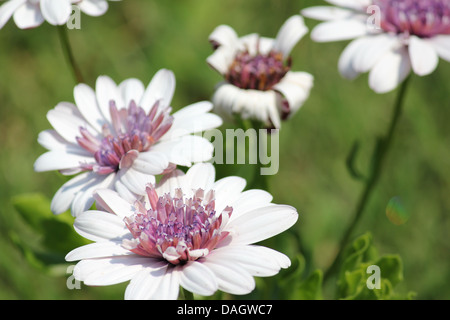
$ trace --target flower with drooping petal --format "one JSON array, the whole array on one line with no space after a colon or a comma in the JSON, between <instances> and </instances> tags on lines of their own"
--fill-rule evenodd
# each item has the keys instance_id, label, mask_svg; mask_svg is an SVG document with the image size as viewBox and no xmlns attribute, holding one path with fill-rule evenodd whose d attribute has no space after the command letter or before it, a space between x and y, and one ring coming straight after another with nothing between
<instances>
[{"instance_id":1,"label":"flower with drooping petal","mask_svg":"<svg viewBox=\"0 0 450 320\"><path fill-rule=\"evenodd\" d=\"M0 7L0 30L12 16L16 25L21 29L25 29L34 28L40 25L45 21L53 25L63 25L68 21L72 13L72 6L75 5L83 12L91 16L99 16L104 14L108 8L108 4L107 0L9 0ZM108 0L111 1L121 1L119 0Z\"/></svg>"},{"instance_id":2,"label":"flower with drooping petal","mask_svg":"<svg viewBox=\"0 0 450 320\"><path fill-rule=\"evenodd\" d=\"M450 62L450 1L446 0L325 0L339 7L323 6L307 8L300 12L305 16L324 21L315 27L311 33L312 40L323 42L354 39L341 54L338 65L340 73L346 78L353 79L362 73L369 72L369 85L376 93L384 93L394 90L412 71L419 76L429 75L437 68L439 57Z\"/></svg>"},{"instance_id":3,"label":"flower with drooping petal","mask_svg":"<svg viewBox=\"0 0 450 320\"><path fill-rule=\"evenodd\" d=\"M230 26L220 25L210 34L209 39L215 49L214 53L207 58L207 63L224 77L224 81L218 84L212 99L216 112L222 116L231 119L237 113L241 118L256 120L268 127L280 128L281 122L295 113L303 104L308 97L313 84L313 78L309 73L291 71L291 61L290 52L299 40L306 34L308 30L300 16L296 15L288 19L283 25L279 31L276 39L262 37L257 34L250 34L240 38Z\"/></svg>"},{"instance_id":4,"label":"flower with drooping petal","mask_svg":"<svg viewBox=\"0 0 450 320\"><path fill-rule=\"evenodd\" d=\"M170 104L175 88L175 77L171 71L163 69L156 73L147 88L138 79L128 79L118 85L109 77L101 76L97 79L95 91L85 84L78 84L74 90L75 104L62 102L47 113L47 118L54 129L39 133L38 142L49 150L37 159L34 166L37 172L57 170L66 175L79 174L64 184L56 193L51 204L52 211L57 215L71 208L74 217L87 209L94 203L93 192L99 188L110 188L123 191L131 199L137 191L134 186L137 181L155 182L154 176L174 169L176 165L189 166L196 162L208 161L212 157L213 147L210 141L200 136L190 134L218 127L223 122L218 116L209 112L212 108L212 104L206 101L195 103L172 114Z\"/></svg>"},{"instance_id":5,"label":"flower with drooping petal","mask_svg":"<svg viewBox=\"0 0 450 320\"><path fill-rule=\"evenodd\" d=\"M279 270L290 266L290 259L282 253L255 243L276 235L291 227L299 216L292 206L271 204L272 197L268 192L261 190L243 190L246 183L244 179L232 176L215 181L215 170L211 164L202 163L193 165L186 173L176 170L167 175L154 187L150 183L146 188L147 196L133 204L121 198L119 194L111 190L99 190L96 194L97 204L107 211L88 211L75 218L74 227L79 234L95 242L75 249L66 256L67 261L79 261L74 269L74 277L87 285L104 286L130 281L125 292L125 299L177 299L180 286L197 295L208 296L219 290L237 295L250 293L255 287L254 276L266 277L276 275Z\"/></svg>"}]
</instances>

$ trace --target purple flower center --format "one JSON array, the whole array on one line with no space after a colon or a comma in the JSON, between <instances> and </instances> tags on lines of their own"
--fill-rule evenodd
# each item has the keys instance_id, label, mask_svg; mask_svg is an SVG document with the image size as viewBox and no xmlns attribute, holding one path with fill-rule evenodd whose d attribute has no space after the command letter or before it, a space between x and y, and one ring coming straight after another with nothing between
<instances>
[{"instance_id":1,"label":"purple flower center","mask_svg":"<svg viewBox=\"0 0 450 320\"><path fill-rule=\"evenodd\" d=\"M135 203L136 213L123 219L134 238L133 240L124 240L123 246L135 253L144 256L163 259L174 265L198 259L205 256L214 249L218 242L226 237L229 233L221 231L223 217L229 218L232 212L232 207L227 207L217 216L215 208L214 190L209 191L205 196L203 189L196 190L193 197L183 199L182 189L177 189L173 198L169 193L159 197L152 185L148 185L147 192L150 204L150 209L146 209L143 203L139 201Z\"/></svg>"},{"instance_id":2,"label":"purple flower center","mask_svg":"<svg viewBox=\"0 0 450 320\"><path fill-rule=\"evenodd\" d=\"M291 63L291 59L288 59L286 64L282 53L274 51L272 51L265 55L260 53L252 56L247 50L238 52L225 77L228 82L242 89L269 90L283 78L290 69Z\"/></svg>"},{"instance_id":3,"label":"purple flower center","mask_svg":"<svg viewBox=\"0 0 450 320\"><path fill-rule=\"evenodd\" d=\"M424 38L434 36L440 34L450 34L450 1L446 0L373 0L373 4L379 6L381 13L381 28L388 32L403 33L414 35Z\"/></svg>"},{"instance_id":4,"label":"purple flower center","mask_svg":"<svg viewBox=\"0 0 450 320\"><path fill-rule=\"evenodd\" d=\"M96 163L92 164L81 164L82 169L93 171L99 174L107 174L118 171L122 166L129 167L140 152L148 151L152 145L162 137L170 128L173 122L173 118L170 114L170 108L166 108L158 113L158 102L154 105L148 114L132 100L128 108L123 108L118 110L114 101L110 101L110 113L112 121L111 126L105 124L103 127L103 138L98 138L93 135L85 128L80 128L81 137L77 137L78 144L94 156Z\"/></svg>"}]
</instances>

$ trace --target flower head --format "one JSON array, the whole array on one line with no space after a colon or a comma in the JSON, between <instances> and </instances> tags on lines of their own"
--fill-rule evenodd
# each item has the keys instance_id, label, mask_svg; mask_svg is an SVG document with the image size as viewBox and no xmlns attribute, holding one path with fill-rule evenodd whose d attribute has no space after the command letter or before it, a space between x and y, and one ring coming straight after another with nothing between
<instances>
[{"instance_id":1,"label":"flower head","mask_svg":"<svg viewBox=\"0 0 450 320\"><path fill-rule=\"evenodd\" d=\"M354 39L343 52L339 60L339 72L348 79L355 79L360 73L369 72L369 86L378 93L383 93L391 91L409 75L411 71L420 76L428 75L437 68L439 57L450 62L450 3L446 0L350 0L344 1L326 0L332 4L336 4L340 7L329 7L325 6L313 7L302 10L303 15L316 19L325 21L314 28L311 34L313 40L321 42Z\"/></svg>"},{"instance_id":2,"label":"flower head","mask_svg":"<svg viewBox=\"0 0 450 320\"><path fill-rule=\"evenodd\" d=\"M65 175L80 174L64 184L55 195L52 202L52 212L57 213L65 212L70 206L74 216L89 208L94 201L93 193L96 188L110 188L123 191L130 198L140 190L137 186L141 181L154 182L154 176L174 169L176 165L191 166L193 162L206 161L212 157L213 147L208 140L190 134L221 126L221 118L208 112L213 106L208 102L200 102L184 108L172 114L170 104L175 89L175 79L172 72L164 69L157 72L147 88L137 79L127 79L118 86L108 77L102 76L97 79L95 91L85 84L78 84L74 90L75 104L63 102L48 112L47 117L54 129L41 132L38 139L39 143L49 150L38 158L35 163L35 171L58 170Z\"/></svg>"},{"instance_id":3,"label":"flower head","mask_svg":"<svg viewBox=\"0 0 450 320\"><path fill-rule=\"evenodd\" d=\"M74 227L80 235L96 242L75 249L66 256L67 261L79 261L74 270L74 277L88 285L109 285L131 280L125 292L125 299L177 299L180 285L187 290L200 295L212 295L217 289L233 294L247 294L255 288L253 276L271 276L290 265L290 260L283 254L271 249L253 244L283 232L296 222L298 215L295 209L289 206L272 204L272 195L262 190L244 190L245 180L238 177L229 177L216 181L214 167L210 164L196 164L185 173L177 170L166 175L157 185L147 184L145 197L138 199L133 204L123 199L120 194L108 189L98 191L96 195L97 205L107 211L87 211L75 219Z\"/></svg>"},{"instance_id":4,"label":"flower head","mask_svg":"<svg viewBox=\"0 0 450 320\"><path fill-rule=\"evenodd\" d=\"M228 220L232 212L232 207L226 207L221 213L216 213L214 190L210 190L205 196L203 189L194 190L192 198L185 198L181 188L176 189L173 198L169 193L159 196L151 183L146 189L150 205L148 211L142 202L136 202L136 213L124 219L126 225L133 236L135 242L131 242L130 250L139 255L163 259L174 265L182 264L190 261L194 261L209 254L222 239L227 236L227 232L221 232L223 216Z\"/></svg>"},{"instance_id":5,"label":"flower head","mask_svg":"<svg viewBox=\"0 0 450 320\"><path fill-rule=\"evenodd\" d=\"M296 112L308 97L313 81L312 76L308 73L291 71L291 50L307 31L301 16L293 16L285 22L275 39L261 37L255 33L239 38L234 30L226 25L220 25L212 33L209 38L215 51L207 60L208 64L222 75L225 79L216 88L213 98L215 109L221 115L230 118L235 114L239 114L242 118L258 120L268 127L280 128L281 120L286 119Z\"/></svg>"},{"instance_id":6,"label":"flower head","mask_svg":"<svg viewBox=\"0 0 450 320\"><path fill-rule=\"evenodd\" d=\"M63 25L68 21L72 12L72 6L75 5L82 11L87 14L93 16L99 16L104 14L108 8L108 4L107 0L9 0L0 7L0 29L6 24L9 19L13 16L14 21L19 28L22 29L34 28L42 24L44 20L53 25ZM117 0L109 0L113 1Z\"/></svg>"}]
</instances>

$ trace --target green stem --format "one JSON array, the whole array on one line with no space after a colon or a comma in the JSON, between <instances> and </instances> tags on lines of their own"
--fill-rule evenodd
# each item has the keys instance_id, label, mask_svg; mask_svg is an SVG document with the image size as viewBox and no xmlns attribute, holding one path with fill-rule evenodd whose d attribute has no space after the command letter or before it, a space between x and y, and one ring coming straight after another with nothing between
<instances>
[{"instance_id":1,"label":"green stem","mask_svg":"<svg viewBox=\"0 0 450 320\"><path fill-rule=\"evenodd\" d=\"M195 300L194 297L193 293L183 288L182 287L184 298L184 300Z\"/></svg>"},{"instance_id":2,"label":"green stem","mask_svg":"<svg viewBox=\"0 0 450 320\"><path fill-rule=\"evenodd\" d=\"M254 173L251 183L249 183L248 189L261 189L269 192L269 188L267 179L267 175L262 175L261 172L261 168L264 167L260 164L256 165L254 165L255 170Z\"/></svg>"},{"instance_id":3,"label":"green stem","mask_svg":"<svg viewBox=\"0 0 450 320\"><path fill-rule=\"evenodd\" d=\"M67 61L71 68L73 73L74 78L77 83L84 83L83 77L79 68L75 60L71 46L68 38L66 26L62 25L57 27L60 40L62 48L65 54Z\"/></svg>"},{"instance_id":4,"label":"green stem","mask_svg":"<svg viewBox=\"0 0 450 320\"><path fill-rule=\"evenodd\" d=\"M355 211L354 217L344 234L340 242L339 251L330 267L324 275L324 282L332 275L336 272L337 267L341 261L343 253L357 225L360 220L367 205L371 195L380 177L382 170L382 166L393 139L394 133L398 123L401 113L407 87L410 77L408 77L402 84L398 92L392 117L390 125L386 136L379 140L373 156L372 169L369 176L366 181L366 184Z\"/></svg>"}]
</instances>

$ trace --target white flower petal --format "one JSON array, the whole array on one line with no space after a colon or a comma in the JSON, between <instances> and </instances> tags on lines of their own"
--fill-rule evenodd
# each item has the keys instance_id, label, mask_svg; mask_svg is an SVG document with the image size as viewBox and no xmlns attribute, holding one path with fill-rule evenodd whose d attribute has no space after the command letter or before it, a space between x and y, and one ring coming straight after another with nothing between
<instances>
[{"instance_id":1,"label":"white flower petal","mask_svg":"<svg viewBox=\"0 0 450 320\"><path fill-rule=\"evenodd\" d=\"M81 10L82 11L87 14L91 16L100 16L104 14L107 10L108 8L108 4L106 0L82 0L78 5Z\"/></svg>"},{"instance_id":2,"label":"white flower petal","mask_svg":"<svg viewBox=\"0 0 450 320\"><path fill-rule=\"evenodd\" d=\"M214 107L214 112L220 116L225 120L225 119L229 121L233 120L233 110L235 101L239 98L243 99L247 99L247 95L243 94L240 89L226 82L220 82L216 87L213 95L212 100Z\"/></svg>"},{"instance_id":3,"label":"white flower petal","mask_svg":"<svg viewBox=\"0 0 450 320\"><path fill-rule=\"evenodd\" d=\"M170 105L175 89L175 76L172 71L165 69L161 69L153 77L144 93L139 105L147 112L151 111L150 110L157 101L159 101L159 106L164 109Z\"/></svg>"},{"instance_id":4,"label":"white flower petal","mask_svg":"<svg viewBox=\"0 0 450 320\"><path fill-rule=\"evenodd\" d=\"M62 185L59 190L55 194L51 203L51 211L55 214L59 214L64 212L68 210L72 202L75 197L76 193L95 179L95 174L91 172L86 172L76 176Z\"/></svg>"},{"instance_id":5,"label":"white flower petal","mask_svg":"<svg viewBox=\"0 0 450 320\"><path fill-rule=\"evenodd\" d=\"M255 245L251 245L246 249L249 249L253 251L254 255L262 257L267 261L270 261L279 268L281 268L285 269L289 267L290 267L291 263L290 259L284 254L275 250L263 246Z\"/></svg>"},{"instance_id":6,"label":"white flower petal","mask_svg":"<svg viewBox=\"0 0 450 320\"><path fill-rule=\"evenodd\" d=\"M215 170L212 164L208 163L199 163L194 165L187 171L186 176L184 182L184 188L188 189L195 190L200 188L206 191L210 190L214 184L215 178Z\"/></svg>"},{"instance_id":7,"label":"white flower petal","mask_svg":"<svg viewBox=\"0 0 450 320\"><path fill-rule=\"evenodd\" d=\"M109 212L113 213L120 217L124 218L124 217L132 215L135 213L133 205L122 198L116 191L109 189L98 189L93 197L97 200L96 201L101 207Z\"/></svg>"},{"instance_id":8,"label":"white flower petal","mask_svg":"<svg viewBox=\"0 0 450 320\"><path fill-rule=\"evenodd\" d=\"M412 35L409 39L409 52L411 63L412 68L415 73L420 76L424 76L429 74L433 72L437 67L439 58L437 53L433 46L426 41L419 38L419 37Z\"/></svg>"},{"instance_id":9,"label":"white flower petal","mask_svg":"<svg viewBox=\"0 0 450 320\"><path fill-rule=\"evenodd\" d=\"M233 208L233 212L230 218L230 221L249 211L262 207L264 207L271 203L272 199L273 199L272 195L268 192L263 190L254 189L241 192L238 197L232 202L230 204Z\"/></svg>"},{"instance_id":10,"label":"white flower petal","mask_svg":"<svg viewBox=\"0 0 450 320\"><path fill-rule=\"evenodd\" d=\"M371 4L372 4L371 0L324 0L329 3L334 5L352 9L365 12L366 8Z\"/></svg>"},{"instance_id":11,"label":"white flower petal","mask_svg":"<svg viewBox=\"0 0 450 320\"><path fill-rule=\"evenodd\" d=\"M254 290L255 286L255 281L250 273L236 263L236 261L225 259L221 259L221 255L211 255L202 263L206 266L213 272L216 277L218 284L218 289L228 293L240 295L247 294Z\"/></svg>"},{"instance_id":12,"label":"white flower petal","mask_svg":"<svg viewBox=\"0 0 450 320\"><path fill-rule=\"evenodd\" d=\"M302 37L308 32L308 28L306 26L302 17L297 15L291 17L283 24L276 37L273 49L277 51L282 53L286 59L289 55L293 48Z\"/></svg>"},{"instance_id":13,"label":"white flower petal","mask_svg":"<svg viewBox=\"0 0 450 320\"><path fill-rule=\"evenodd\" d=\"M83 187L75 196L72 202L71 209L71 213L75 218L83 212L90 209L93 204L95 200L93 196L97 189L105 188L109 188L114 180L115 176L115 173L112 173L108 175L100 175L96 174L93 180L88 184Z\"/></svg>"},{"instance_id":14,"label":"white flower petal","mask_svg":"<svg viewBox=\"0 0 450 320\"><path fill-rule=\"evenodd\" d=\"M35 161L34 165L34 169L36 172L40 172L66 169L79 168L81 164L86 163L90 163L93 161L93 157L79 154L74 154L63 151L57 150L49 151L43 154Z\"/></svg>"},{"instance_id":15,"label":"white flower petal","mask_svg":"<svg viewBox=\"0 0 450 320\"><path fill-rule=\"evenodd\" d=\"M24 4L25 4L26 0L12 0L6 2L0 6L0 30L4 26L18 8L19 8Z\"/></svg>"},{"instance_id":16,"label":"white flower petal","mask_svg":"<svg viewBox=\"0 0 450 320\"><path fill-rule=\"evenodd\" d=\"M182 108L174 113L173 114L174 118L178 118L181 119L194 115L198 116L206 113L212 110L213 106L211 102L207 101L199 101L201 102L194 103L183 108Z\"/></svg>"},{"instance_id":17,"label":"white flower petal","mask_svg":"<svg viewBox=\"0 0 450 320\"><path fill-rule=\"evenodd\" d=\"M179 292L179 277L178 272L173 268L171 268L167 267L151 268L146 268L141 271L135 276L132 279L126 290L125 295L125 300L176 300Z\"/></svg>"},{"instance_id":18,"label":"white flower petal","mask_svg":"<svg viewBox=\"0 0 450 320\"><path fill-rule=\"evenodd\" d=\"M42 146L47 149L51 151L64 151L69 153L89 156L91 154L78 145L76 145L67 141L62 137L54 130L48 129L50 130L45 130L39 133L37 141Z\"/></svg>"},{"instance_id":19,"label":"white flower petal","mask_svg":"<svg viewBox=\"0 0 450 320\"><path fill-rule=\"evenodd\" d=\"M267 239L284 231L291 227L298 220L298 215L295 208L285 205L278 205L274 204L265 207L256 209L243 214L229 222L224 229L226 231L230 231L232 235L232 244L249 244L258 242Z\"/></svg>"},{"instance_id":20,"label":"white flower petal","mask_svg":"<svg viewBox=\"0 0 450 320\"><path fill-rule=\"evenodd\" d=\"M341 75L345 78L351 80L355 79L360 73L354 69L354 62L357 57L357 54L360 49L363 48L370 43L371 39L370 37L364 37L353 40L349 45L348 44L341 54L339 60L338 65L338 69Z\"/></svg>"},{"instance_id":21,"label":"white flower petal","mask_svg":"<svg viewBox=\"0 0 450 320\"><path fill-rule=\"evenodd\" d=\"M358 37L363 36L368 34L368 29L366 24L358 19L349 19L347 20L334 20L321 23L314 28L311 33L311 37L314 41L321 42L325 42L345 40L353 39Z\"/></svg>"},{"instance_id":22,"label":"white flower petal","mask_svg":"<svg viewBox=\"0 0 450 320\"><path fill-rule=\"evenodd\" d=\"M258 45L259 53L265 55L269 54L270 52L274 47L276 39L265 37L259 36L258 43Z\"/></svg>"},{"instance_id":23,"label":"white flower petal","mask_svg":"<svg viewBox=\"0 0 450 320\"><path fill-rule=\"evenodd\" d=\"M44 18L39 7L39 4L34 4L27 2L16 10L13 17L16 25L21 29L27 29L36 27L40 25L44 22Z\"/></svg>"},{"instance_id":24,"label":"white flower petal","mask_svg":"<svg viewBox=\"0 0 450 320\"><path fill-rule=\"evenodd\" d=\"M218 288L217 279L212 271L207 267L201 263L197 261L190 261L181 268L180 273L180 285L187 290L193 293L198 294L204 296L209 296L213 294Z\"/></svg>"},{"instance_id":25,"label":"white flower petal","mask_svg":"<svg viewBox=\"0 0 450 320\"><path fill-rule=\"evenodd\" d=\"M154 175L146 174L138 171L133 168L128 168L124 173L120 175L120 179L123 184L132 192L138 195L144 195L145 193L146 185L149 183L155 184L155 179Z\"/></svg>"},{"instance_id":26,"label":"white flower petal","mask_svg":"<svg viewBox=\"0 0 450 320\"><path fill-rule=\"evenodd\" d=\"M206 61L210 67L211 67L222 75L225 75L228 71L229 68L235 57L237 50L237 46L221 46L215 50L214 53L207 57Z\"/></svg>"},{"instance_id":27,"label":"white flower petal","mask_svg":"<svg viewBox=\"0 0 450 320\"><path fill-rule=\"evenodd\" d=\"M98 286L103 286L116 284L128 281L131 279L149 263L150 258L142 257L136 255L134 256L127 256L87 260L80 261L75 267L73 272L75 279L82 281L87 285Z\"/></svg>"},{"instance_id":28,"label":"white flower petal","mask_svg":"<svg viewBox=\"0 0 450 320\"><path fill-rule=\"evenodd\" d=\"M208 130L216 128L222 125L222 119L215 114L203 110L212 109L212 104L209 102L200 102L188 106L173 114L174 119L171 127L159 141L164 141L171 140L178 137Z\"/></svg>"},{"instance_id":29,"label":"white flower petal","mask_svg":"<svg viewBox=\"0 0 450 320\"><path fill-rule=\"evenodd\" d=\"M169 162L166 154L162 152L159 152L152 147L149 152L141 152L133 163L132 168L142 173L149 175L156 175L160 174L169 166Z\"/></svg>"},{"instance_id":30,"label":"white flower petal","mask_svg":"<svg viewBox=\"0 0 450 320\"><path fill-rule=\"evenodd\" d=\"M232 119L232 114L239 114L242 119L254 119L266 124L273 124L277 128L281 127L281 122L278 109L278 94L273 90L262 91L258 90L248 90L242 89L227 83L221 83L216 89L212 99L216 113L226 118Z\"/></svg>"},{"instance_id":31,"label":"white flower petal","mask_svg":"<svg viewBox=\"0 0 450 320\"><path fill-rule=\"evenodd\" d=\"M313 85L314 78L311 74L304 72L295 72L289 71L285 76L279 83L274 86L274 90L280 92L288 102L290 109L290 115L293 115L303 104L309 96L310 91Z\"/></svg>"},{"instance_id":32,"label":"white flower petal","mask_svg":"<svg viewBox=\"0 0 450 320\"><path fill-rule=\"evenodd\" d=\"M260 35L256 33L252 33L241 37L239 39L239 49L240 51L247 50L250 55L253 56L257 55L259 51L259 46L261 37Z\"/></svg>"},{"instance_id":33,"label":"white flower petal","mask_svg":"<svg viewBox=\"0 0 450 320\"><path fill-rule=\"evenodd\" d=\"M263 277L272 276L278 273L281 268L286 268L290 266L290 261L288 257L281 253L266 247L250 245L232 245L230 246L226 246L215 249L209 256L218 261L232 261L243 268L253 276Z\"/></svg>"},{"instance_id":34,"label":"white flower petal","mask_svg":"<svg viewBox=\"0 0 450 320\"><path fill-rule=\"evenodd\" d=\"M85 245L77 248L68 253L65 258L66 261L75 261L85 259L100 258L104 258L118 256L136 255L130 251L122 246L122 241L104 241L102 242L98 242Z\"/></svg>"},{"instance_id":35,"label":"white flower petal","mask_svg":"<svg viewBox=\"0 0 450 320\"><path fill-rule=\"evenodd\" d=\"M126 227L122 218L113 214L107 212L91 210L92 211L86 211L77 216L74 223L75 230L82 236L90 240L95 241L111 240L117 238L121 238L129 234L129 231Z\"/></svg>"},{"instance_id":36,"label":"white flower petal","mask_svg":"<svg viewBox=\"0 0 450 320\"><path fill-rule=\"evenodd\" d=\"M410 73L411 67L410 59L407 50L404 46L399 49L390 51L383 56L372 69L369 75L369 85L376 93L385 93L394 90L407 76Z\"/></svg>"},{"instance_id":37,"label":"white flower petal","mask_svg":"<svg viewBox=\"0 0 450 320\"><path fill-rule=\"evenodd\" d=\"M115 182L114 183L114 188L122 198L131 203L135 203L133 202L137 200L137 195L131 192L123 183L120 179L116 178Z\"/></svg>"},{"instance_id":38,"label":"white flower petal","mask_svg":"<svg viewBox=\"0 0 450 320\"><path fill-rule=\"evenodd\" d=\"M110 121L111 123L110 106L111 101L114 101L118 110L124 107L124 105L119 89L114 81L110 77L106 76L99 76L96 81L96 90L95 90L98 106L106 120Z\"/></svg>"},{"instance_id":39,"label":"white flower petal","mask_svg":"<svg viewBox=\"0 0 450 320\"><path fill-rule=\"evenodd\" d=\"M437 36L427 39L422 40L425 41L432 45L440 57L445 60L450 62L450 35L437 35Z\"/></svg>"},{"instance_id":40,"label":"white flower petal","mask_svg":"<svg viewBox=\"0 0 450 320\"><path fill-rule=\"evenodd\" d=\"M193 162L204 162L210 160L212 157L214 147L210 141L200 136L190 135L182 136L173 140L165 141L155 144L152 148L153 152L157 152L164 153L167 157L169 162L178 165L186 166L190 167Z\"/></svg>"},{"instance_id":41,"label":"white flower petal","mask_svg":"<svg viewBox=\"0 0 450 320\"><path fill-rule=\"evenodd\" d=\"M75 102L80 112L93 128L95 128L97 132L102 132L102 127L106 120L100 110L97 104L97 99L94 90L90 87L84 84L78 84L74 89L74 96Z\"/></svg>"},{"instance_id":42,"label":"white flower petal","mask_svg":"<svg viewBox=\"0 0 450 320\"><path fill-rule=\"evenodd\" d=\"M121 93L125 106L126 107L128 107L131 101L133 101L137 104L140 102L142 97L145 90L145 88L143 84L140 80L132 78L131 78L122 82L119 86Z\"/></svg>"},{"instance_id":43,"label":"white flower petal","mask_svg":"<svg viewBox=\"0 0 450 320\"><path fill-rule=\"evenodd\" d=\"M339 20L351 18L355 14L353 10L345 9L336 7L328 6L316 6L307 8L301 10L301 14L306 17L318 20L326 21L331 20Z\"/></svg>"},{"instance_id":44,"label":"white flower petal","mask_svg":"<svg viewBox=\"0 0 450 320\"><path fill-rule=\"evenodd\" d=\"M235 202L236 199L241 195L242 191L245 187L246 183L246 180L240 177L234 176L230 176L221 179L215 182L211 189L215 190L215 194L216 198L215 206L216 212L221 212L225 207L230 205Z\"/></svg>"},{"instance_id":45,"label":"white flower petal","mask_svg":"<svg viewBox=\"0 0 450 320\"><path fill-rule=\"evenodd\" d=\"M65 24L68 20L72 12L71 8L71 4L69 0L41 0L40 3L41 11L46 21L53 25L61 25Z\"/></svg>"},{"instance_id":46,"label":"white flower petal","mask_svg":"<svg viewBox=\"0 0 450 320\"><path fill-rule=\"evenodd\" d=\"M77 145L78 143L75 137L81 137L80 129L81 127L86 128L92 133L96 132L91 127L86 121L75 105L65 102L61 102L53 109L49 110L47 114L47 118L50 123L57 132L67 141Z\"/></svg>"},{"instance_id":47,"label":"white flower petal","mask_svg":"<svg viewBox=\"0 0 450 320\"><path fill-rule=\"evenodd\" d=\"M209 39L210 42L213 42L219 45L228 46L236 46L238 43L238 36L235 31L234 29L227 25L220 25L214 29L214 31L210 34Z\"/></svg>"},{"instance_id":48,"label":"white flower petal","mask_svg":"<svg viewBox=\"0 0 450 320\"><path fill-rule=\"evenodd\" d=\"M180 188L184 190L188 189L186 188L184 183L185 179L185 173L182 171L177 169L163 176L156 186L156 191L158 195L162 195L166 193L170 193L173 197L175 189Z\"/></svg>"},{"instance_id":49,"label":"white flower petal","mask_svg":"<svg viewBox=\"0 0 450 320\"><path fill-rule=\"evenodd\" d=\"M363 45L360 45L354 55L353 63L353 67L356 72L363 73L367 72L372 69L375 64L389 51L399 47L401 45L398 37L394 35L382 33L384 34L374 35L376 36L367 37Z\"/></svg>"}]
</instances>

